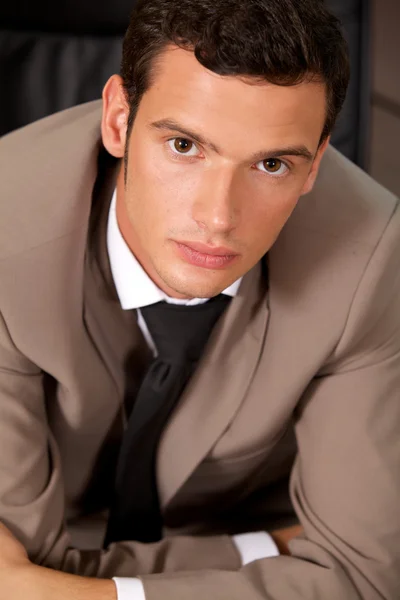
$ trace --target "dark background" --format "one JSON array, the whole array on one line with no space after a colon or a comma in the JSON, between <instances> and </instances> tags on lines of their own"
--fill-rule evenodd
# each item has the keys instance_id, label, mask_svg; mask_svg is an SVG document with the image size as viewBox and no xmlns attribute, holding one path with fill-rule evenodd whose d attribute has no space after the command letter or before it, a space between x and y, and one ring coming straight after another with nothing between
<instances>
[{"instance_id":1,"label":"dark background","mask_svg":"<svg viewBox=\"0 0 400 600\"><path fill-rule=\"evenodd\" d=\"M372 44L371 49L372 59L371 72L372 76L371 113L371 134L368 149L369 154L368 169L371 175L400 197L400 152L399 148L400 138L400 0L374 0L372 4L371 35Z\"/></svg>"}]
</instances>

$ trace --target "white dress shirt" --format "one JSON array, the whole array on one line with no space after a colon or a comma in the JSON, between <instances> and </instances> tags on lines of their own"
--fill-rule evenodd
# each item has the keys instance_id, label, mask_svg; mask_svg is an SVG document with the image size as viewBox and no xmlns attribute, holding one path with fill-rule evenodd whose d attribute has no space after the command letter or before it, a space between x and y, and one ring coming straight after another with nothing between
<instances>
[{"instance_id":1,"label":"white dress shirt","mask_svg":"<svg viewBox=\"0 0 400 600\"><path fill-rule=\"evenodd\" d=\"M180 300L169 297L156 286L141 266L127 245L119 229L116 212L116 190L110 206L107 233L107 246L112 275L121 305L124 310L131 310L136 309L138 313L138 323L149 346L156 356L157 350L139 308L164 300L168 303L190 305L204 303L208 299L200 299ZM241 557L243 566L257 559L275 556L279 554L277 547L271 536L264 532L233 535L233 541ZM114 577L114 581L117 589L118 600L145 600L144 588L139 578L124 578ZM240 278L221 293L234 297L237 293L241 282Z\"/></svg>"}]
</instances>

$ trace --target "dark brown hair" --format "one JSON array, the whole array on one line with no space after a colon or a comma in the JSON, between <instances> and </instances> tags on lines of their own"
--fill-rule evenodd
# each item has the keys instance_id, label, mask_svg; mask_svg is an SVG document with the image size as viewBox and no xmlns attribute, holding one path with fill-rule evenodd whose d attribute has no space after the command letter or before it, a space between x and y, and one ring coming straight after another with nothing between
<instances>
[{"instance_id":1,"label":"dark brown hair","mask_svg":"<svg viewBox=\"0 0 400 600\"><path fill-rule=\"evenodd\" d=\"M170 44L193 51L198 61L206 68L220 75L235 75L285 86L293 85L309 80L325 82L327 90L327 117L321 138L321 142L330 134L344 102L349 80L349 67L348 50L338 19L328 11L322 0L138 0L132 13L130 23L124 39L121 73L130 110L128 130L129 135L142 95L151 87L155 61Z\"/></svg>"}]
</instances>

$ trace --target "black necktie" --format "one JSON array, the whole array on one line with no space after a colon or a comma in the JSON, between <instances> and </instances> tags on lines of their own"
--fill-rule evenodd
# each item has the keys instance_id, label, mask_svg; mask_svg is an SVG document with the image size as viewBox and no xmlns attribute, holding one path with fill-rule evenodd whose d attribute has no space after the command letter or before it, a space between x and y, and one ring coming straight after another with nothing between
<instances>
[{"instance_id":1,"label":"black necktie","mask_svg":"<svg viewBox=\"0 0 400 600\"><path fill-rule=\"evenodd\" d=\"M215 324L229 302L230 298L221 294L205 303L193 306L174 305L162 302L140 309L157 348L158 354L149 367L144 377L133 407L123 439L117 464L115 490L109 518L105 542L105 546L115 541L128 540L135 540L143 542L154 542L161 539L162 523L156 482L155 465L156 452L160 436L166 422L196 366L211 332Z\"/></svg>"}]
</instances>

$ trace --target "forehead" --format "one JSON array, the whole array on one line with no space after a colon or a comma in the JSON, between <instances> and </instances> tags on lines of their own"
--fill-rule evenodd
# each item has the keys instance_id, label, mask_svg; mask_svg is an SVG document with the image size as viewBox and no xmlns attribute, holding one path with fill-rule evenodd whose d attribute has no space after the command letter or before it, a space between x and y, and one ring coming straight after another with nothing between
<instances>
[{"instance_id":1,"label":"forehead","mask_svg":"<svg viewBox=\"0 0 400 600\"><path fill-rule=\"evenodd\" d=\"M221 76L206 69L198 62L192 52L174 47L169 47L157 60L153 67L152 84L144 96L140 106L139 111L147 122L157 119L172 118L192 129L211 137L228 141L232 147L248 145L253 151L257 145L276 147L280 145L305 144L315 150L318 145L326 117L326 90L323 84L316 82L304 82L295 86L279 86L266 82L259 82L234 76Z\"/></svg>"}]
</instances>

